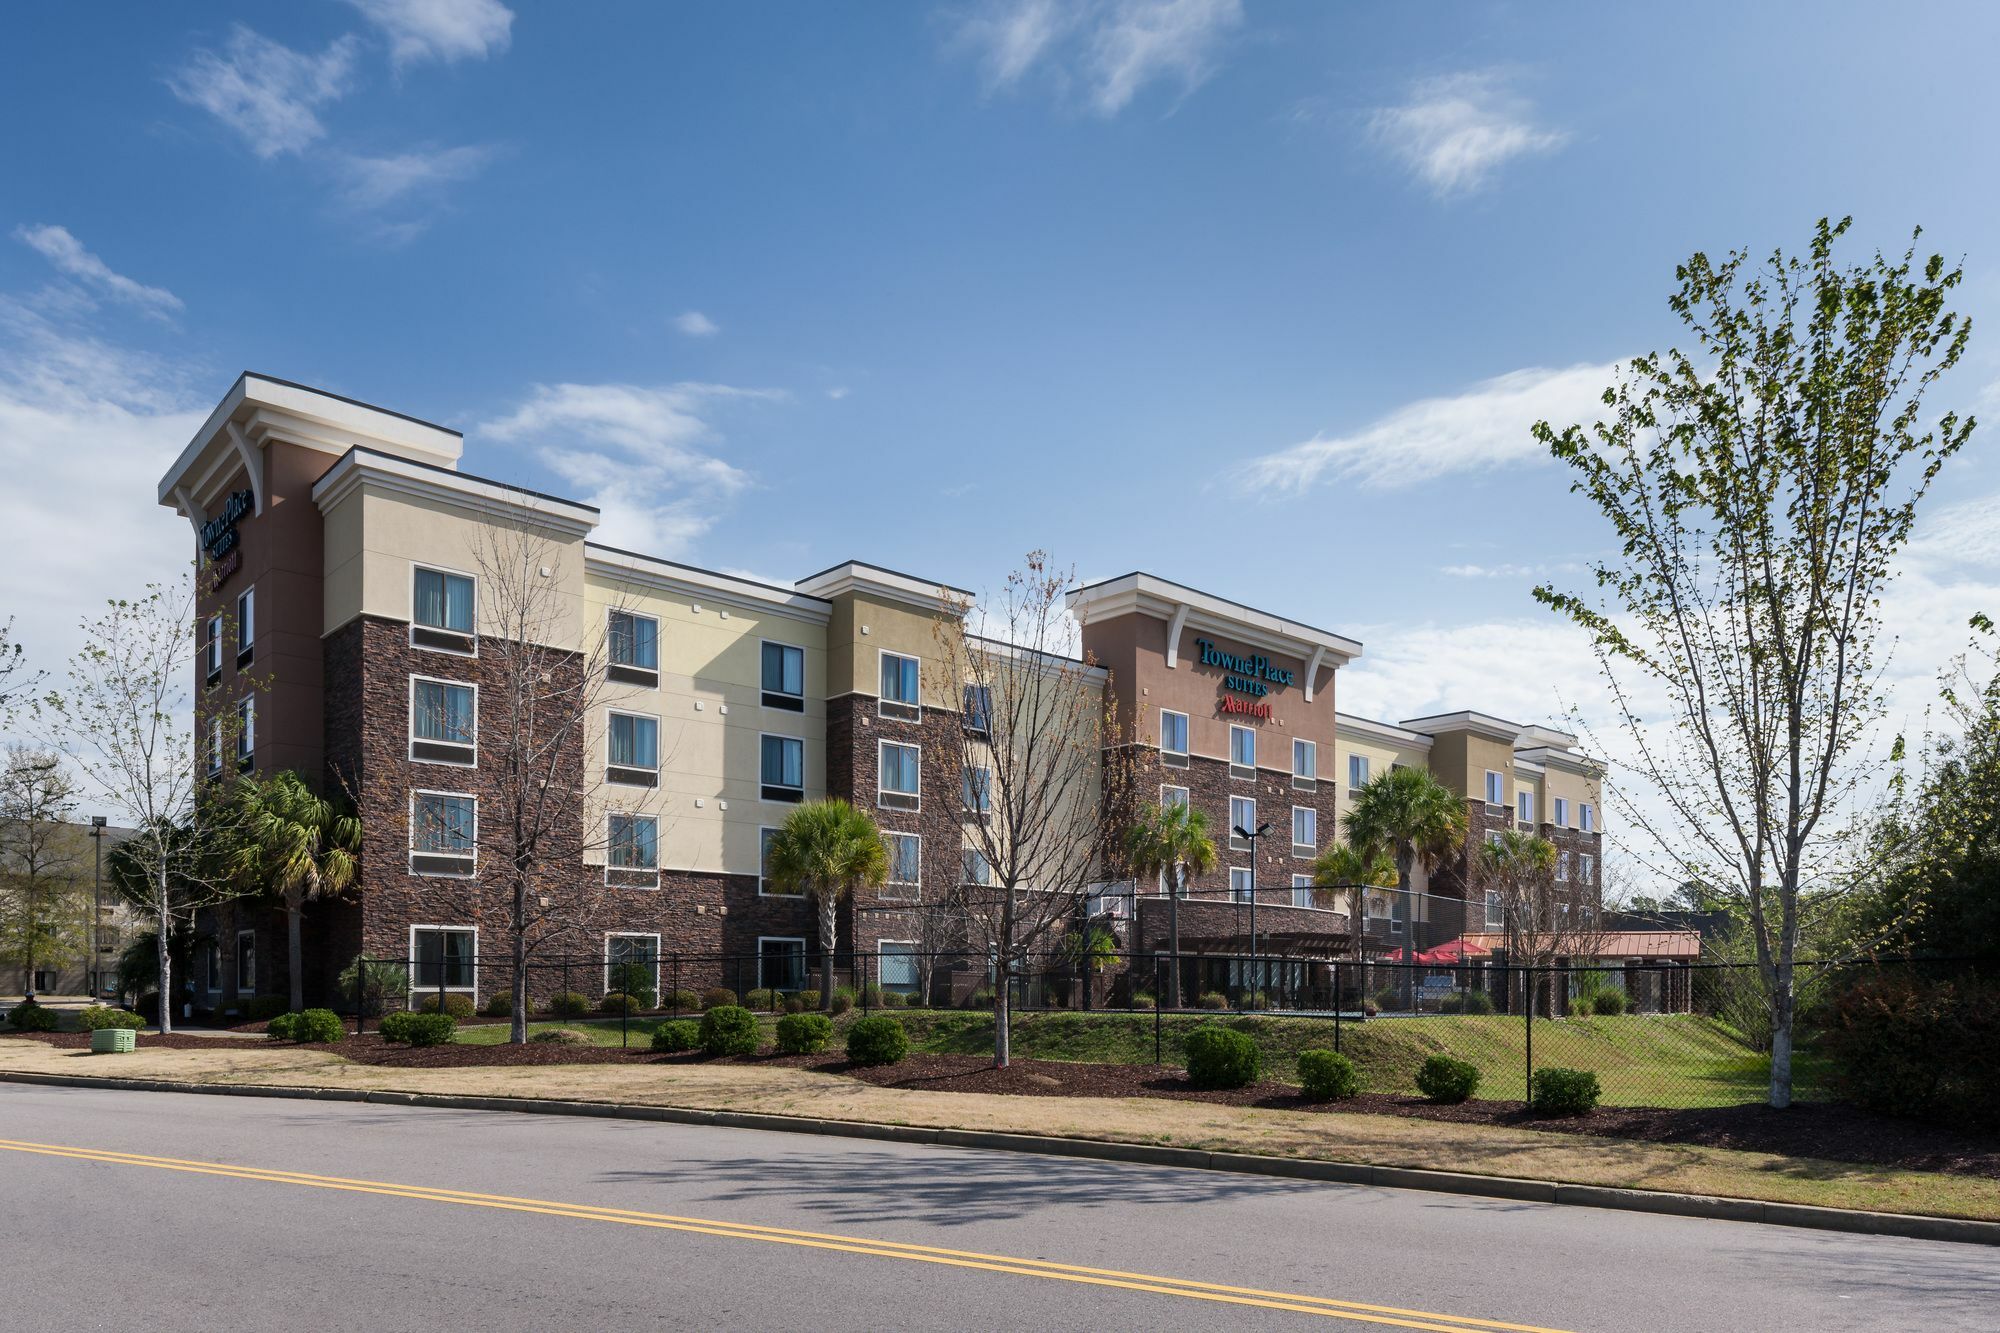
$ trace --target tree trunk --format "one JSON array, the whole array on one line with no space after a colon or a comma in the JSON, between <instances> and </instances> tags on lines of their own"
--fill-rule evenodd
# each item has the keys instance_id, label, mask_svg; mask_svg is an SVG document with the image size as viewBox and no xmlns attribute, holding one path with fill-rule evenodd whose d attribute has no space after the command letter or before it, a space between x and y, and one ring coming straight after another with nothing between
<instances>
[{"instance_id":1,"label":"tree trunk","mask_svg":"<svg viewBox=\"0 0 2000 1333\"><path fill-rule=\"evenodd\" d=\"M1178 922L1178 903L1185 889L1187 869L1184 862L1175 866L1175 878L1169 902L1169 944L1170 962L1168 973L1167 993L1155 1001L1170 1009L1179 1009L1181 1002L1180 955L1180 940Z\"/></svg>"},{"instance_id":2,"label":"tree trunk","mask_svg":"<svg viewBox=\"0 0 2000 1333\"><path fill-rule=\"evenodd\" d=\"M1011 962L1004 958L998 970L994 995L994 1047L995 1053L994 1068L1008 1068L1011 1058L1010 1023L1009 1018L1012 972Z\"/></svg>"},{"instance_id":3,"label":"tree trunk","mask_svg":"<svg viewBox=\"0 0 2000 1333\"><path fill-rule=\"evenodd\" d=\"M1793 963L1788 959L1781 959L1776 965L1776 975L1770 1005L1773 1022L1769 1105L1775 1109L1788 1109L1793 1097L1792 1074L1793 1032L1796 1004L1794 985Z\"/></svg>"},{"instance_id":4,"label":"tree trunk","mask_svg":"<svg viewBox=\"0 0 2000 1333\"><path fill-rule=\"evenodd\" d=\"M830 1013L833 1006L833 960L837 939L837 901L823 887L819 897L819 941L821 952L821 1002L823 1011Z\"/></svg>"},{"instance_id":5,"label":"tree trunk","mask_svg":"<svg viewBox=\"0 0 2000 1333\"><path fill-rule=\"evenodd\" d=\"M514 912L511 945L511 984L512 998L509 1040L511 1044L523 1045L527 1043L528 1001L527 981L528 977L526 931L526 911L527 891L525 882L517 874L514 889ZM446 966L441 956L440 967Z\"/></svg>"},{"instance_id":6,"label":"tree trunk","mask_svg":"<svg viewBox=\"0 0 2000 1333\"><path fill-rule=\"evenodd\" d=\"M157 885L158 898L157 927L157 964L159 987L159 1029L162 1034L171 1033L173 999L172 972L169 942L171 922L171 914L167 898L168 887L166 870L162 864Z\"/></svg>"},{"instance_id":7,"label":"tree trunk","mask_svg":"<svg viewBox=\"0 0 2000 1333\"><path fill-rule=\"evenodd\" d=\"M289 1007L292 1012L300 1012L303 1007L302 906L287 902Z\"/></svg>"}]
</instances>

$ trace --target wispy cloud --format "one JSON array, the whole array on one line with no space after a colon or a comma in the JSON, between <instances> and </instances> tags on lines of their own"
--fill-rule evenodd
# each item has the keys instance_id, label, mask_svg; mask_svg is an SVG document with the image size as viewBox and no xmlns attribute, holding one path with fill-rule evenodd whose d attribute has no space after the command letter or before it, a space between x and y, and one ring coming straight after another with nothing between
<instances>
[{"instance_id":1,"label":"wispy cloud","mask_svg":"<svg viewBox=\"0 0 2000 1333\"><path fill-rule=\"evenodd\" d=\"M1601 392L1617 377L1616 363L1519 370L1481 382L1461 394L1420 400L1389 412L1351 435L1320 436L1251 460L1239 483L1244 492L1299 493L1319 484L1343 480L1382 488L1406 485L1449 474L1546 460L1548 452L1530 433L1535 422L1546 419L1558 426L1595 420L1602 411Z\"/></svg>"},{"instance_id":2,"label":"wispy cloud","mask_svg":"<svg viewBox=\"0 0 2000 1333\"><path fill-rule=\"evenodd\" d=\"M684 335L692 337L711 337L720 332L719 326L701 311L691 310L682 313L674 318L673 325L676 330Z\"/></svg>"},{"instance_id":3,"label":"wispy cloud","mask_svg":"<svg viewBox=\"0 0 2000 1333\"><path fill-rule=\"evenodd\" d=\"M1059 90L1079 89L1090 108L1105 116L1117 115L1153 82L1171 82L1185 96L1213 74L1219 46L1243 21L1241 0L1082 0L1067 4L1052 0L1008 0L985 5L964 15L953 33L952 47L973 53L989 92L1010 89L1042 67Z\"/></svg>"},{"instance_id":4,"label":"wispy cloud","mask_svg":"<svg viewBox=\"0 0 2000 1333\"><path fill-rule=\"evenodd\" d=\"M183 309L183 301L168 290L143 284L112 269L60 224L17 227L13 235L48 260L56 269L108 297L136 306L149 313L163 317Z\"/></svg>"},{"instance_id":5,"label":"wispy cloud","mask_svg":"<svg viewBox=\"0 0 2000 1333\"><path fill-rule=\"evenodd\" d=\"M722 435L711 418L734 405L785 400L785 392L692 382L656 386L569 383L534 387L528 399L513 411L480 427L480 433L500 441L533 446L544 463L571 484L584 490L602 512L599 537L606 542L661 555L682 555L712 523L720 506L751 484L750 474L710 452Z\"/></svg>"},{"instance_id":6,"label":"wispy cloud","mask_svg":"<svg viewBox=\"0 0 2000 1333\"><path fill-rule=\"evenodd\" d=\"M849 396L851 392L850 388L844 385L836 385L825 390L826 396L830 399L836 401L842 400Z\"/></svg>"},{"instance_id":7,"label":"wispy cloud","mask_svg":"<svg viewBox=\"0 0 2000 1333\"><path fill-rule=\"evenodd\" d=\"M511 38L512 11L496 0L348 0L389 39L391 62L397 69L429 59L449 63L462 59L481 59L507 51Z\"/></svg>"},{"instance_id":8,"label":"wispy cloud","mask_svg":"<svg viewBox=\"0 0 2000 1333\"><path fill-rule=\"evenodd\" d=\"M345 203L358 211L372 212L434 196L445 187L472 179L496 156L497 150L488 146L461 146L421 150L382 156L342 155L338 166Z\"/></svg>"},{"instance_id":9,"label":"wispy cloud","mask_svg":"<svg viewBox=\"0 0 2000 1333\"><path fill-rule=\"evenodd\" d=\"M1377 110L1369 122L1374 136L1440 198L1470 193L1485 187L1500 167L1516 158L1553 151L1569 140L1567 133L1540 127L1534 121L1532 104L1511 89L1508 77L1498 70L1458 73L1419 81L1404 104Z\"/></svg>"},{"instance_id":10,"label":"wispy cloud","mask_svg":"<svg viewBox=\"0 0 2000 1333\"><path fill-rule=\"evenodd\" d=\"M1447 577L1471 579L1503 579L1516 580L1539 579L1553 572L1575 572L1582 567L1571 563L1557 565L1504 563L1489 565L1467 563L1444 566L1439 571Z\"/></svg>"},{"instance_id":11,"label":"wispy cloud","mask_svg":"<svg viewBox=\"0 0 2000 1333\"><path fill-rule=\"evenodd\" d=\"M316 110L344 95L351 87L359 42L353 35L342 36L318 56L300 54L240 24L234 25L222 53L202 48L166 82L179 100L207 111L240 136L258 157L268 159L286 153L299 153L327 134Z\"/></svg>"}]
</instances>

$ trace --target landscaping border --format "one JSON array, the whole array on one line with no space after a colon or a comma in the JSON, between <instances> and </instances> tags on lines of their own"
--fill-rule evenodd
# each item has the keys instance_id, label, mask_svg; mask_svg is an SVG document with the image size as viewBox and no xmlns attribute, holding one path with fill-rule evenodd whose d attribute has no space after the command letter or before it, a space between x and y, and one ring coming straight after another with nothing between
<instances>
[{"instance_id":1,"label":"landscaping border","mask_svg":"<svg viewBox=\"0 0 2000 1333\"><path fill-rule=\"evenodd\" d=\"M599 1117L821 1135L927 1145L1039 1154L1433 1192L1927 1240L2000 1246L2000 1222L1852 1210L1746 1199L1562 1183L1520 1178L1235 1153L1065 1137L899 1125L861 1121L565 1099L479 1096L254 1084L200 1084L163 1080L0 1071L0 1082L51 1086L355 1102L428 1108Z\"/></svg>"}]
</instances>

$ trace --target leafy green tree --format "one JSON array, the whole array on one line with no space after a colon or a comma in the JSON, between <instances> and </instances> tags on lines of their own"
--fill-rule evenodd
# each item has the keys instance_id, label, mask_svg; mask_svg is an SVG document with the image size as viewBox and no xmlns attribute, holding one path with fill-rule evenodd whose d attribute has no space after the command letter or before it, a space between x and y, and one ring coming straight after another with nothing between
<instances>
[{"instance_id":1,"label":"leafy green tree","mask_svg":"<svg viewBox=\"0 0 2000 1333\"><path fill-rule=\"evenodd\" d=\"M287 915L289 1003L293 1013L304 1009L301 924L307 902L340 896L352 885L358 872L361 837L360 821L341 804L315 793L297 773L286 771L261 781L246 779L238 787L240 810L233 860L239 877L248 884L275 890Z\"/></svg>"},{"instance_id":2,"label":"leafy green tree","mask_svg":"<svg viewBox=\"0 0 2000 1333\"><path fill-rule=\"evenodd\" d=\"M1139 879L1157 879L1165 875L1171 882L1168 909L1170 970L1164 1004L1171 1009L1181 1007L1178 901L1186 896L1193 877L1212 872L1219 862L1218 851L1209 833L1206 815L1186 801L1173 804L1144 806L1135 822L1124 833L1124 852L1131 870Z\"/></svg>"},{"instance_id":3,"label":"leafy green tree","mask_svg":"<svg viewBox=\"0 0 2000 1333\"><path fill-rule=\"evenodd\" d=\"M1371 778L1354 797L1343 826L1349 843L1366 857L1385 852L1394 860L1397 884L1414 944L1415 915L1412 882L1418 868L1428 871L1465 848L1469 824L1466 801L1424 768L1409 766L1382 771Z\"/></svg>"},{"instance_id":4,"label":"leafy green tree","mask_svg":"<svg viewBox=\"0 0 2000 1333\"><path fill-rule=\"evenodd\" d=\"M1619 555L1593 564L1594 596L1538 586L1536 598L1590 634L1633 752L1626 767L1657 795L1663 815L1627 800L1628 825L1657 847L1663 872L1707 884L1742 904L1773 1028L1770 1105L1790 1105L1796 959L1806 922L1854 884L1862 814L1855 799L1882 709L1877 644L1893 562L1940 467L1967 442L1974 421L1950 413L1921 425L1924 395L1964 353L1970 325L1945 305L1963 275L1935 255L1918 265L1914 240L1903 256L1842 268L1833 251L1850 223L1820 220L1804 258L1777 252L1759 265L1741 250L1718 262L1700 252L1679 267L1671 306L1693 337L1693 347L1635 358L1604 396L1605 417L1594 424L1534 430L1612 527Z\"/></svg>"},{"instance_id":5,"label":"leafy green tree","mask_svg":"<svg viewBox=\"0 0 2000 1333\"><path fill-rule=\"evenodd\" d=\"M1336 840L1327 846L1312 862L1311 874L1314 887L1322 892L1314 896L1344 902L1348 917L1348 931L1355 957L1360 959L1366 915L1366 891L1370 888L1389 888L1399 885L1398 870L1394 856L1382 845L1359 847Z\"/></svg>"},{"instance_id":6,"label":"leafy green tree","mask_svg":"<svg viewBox=\"0 0 2000 1333\"><path fill-rule=\"evenodd\" d=\"M838 905L861 886L878 887L886 881L890 866L882 833L871 814L841 799L808 801L794 808L772 837L768 852L768 876L781 891L809 893L816 901L821 962L821 1007L831 1010L833 1002L833 961L837 940Z\"/></svg>"}]
</instances>

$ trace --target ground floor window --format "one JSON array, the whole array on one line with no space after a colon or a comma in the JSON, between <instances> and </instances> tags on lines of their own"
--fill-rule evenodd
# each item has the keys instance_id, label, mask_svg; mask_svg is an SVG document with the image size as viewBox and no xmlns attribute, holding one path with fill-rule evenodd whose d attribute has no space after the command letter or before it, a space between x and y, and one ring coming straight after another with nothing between
<instances>
[{"instance_id":1,"label":"ground floor window","mask_svg":"<svg viewBox=\"0 0 2000 1333\"><path fill-rule=\"evenodd\" d=\"M256 937L254 931L240 931L237 935L236 960L236 984L238 993L242 995L253 995L256 988Z\"/></svg>"},{"instance_id":2,"label":"ground floor window","mask_svg":"<svg viewBox=\"0 0 2000 1333\"><path fill-rule=\"evenodd\" d=\"M758 943L758 975L760 988L787 991L796 991L804 988L805 974L805 940L801 937L760 937Z\"/></svg>"},{"instance_id":3,"label":"ground floor window","mask_svg":"<svg viewBox=\"0 0 2000 1333\"><path fill-rule=\"evenodd\" d=\"M469 990L474 987L476 952L476 928L412 927L412 987L416 990L443 988Z\"/></svg>"},{"instance_id":4,"label":"ground floor window","mask_svg":"<svg viewBox=\"0 0 2000 1333\"><path fill-rule=\"evenodd\" d=\"M881 989L908 995L915 994L919 988L921 964L915 942L885 940L879 944L879 974Z\"/></svg>"},{"instance_id":5,"label":"ground floor window","mask_svg":"<svg viewBox=\"0 0 2000 1333\"><path fill-rule=\"evenodd\" d=\"M210 993L219 993L222 988L222 970L219 946L211 939L201 945L197 955L196 970L202 989Z\"/></svg>"},{"instance_id":6,"label":"ground floor window","mask_svg":"<svg viewBox=\"0 0 2000 1333\"><path fill-rule=\"evenodd\" d=\"M1229 871L1232 898L1239 902L1249 902L1253 895L1253 870L1246 867L1231 867Z\"/></svg>"},{"instance_id":7,"label":"ground floor window","mask_svg":"<svg viewBox=\"0 0 2000 1333\"><path fill-rule=\"evenodd\" d=\"M637 999L643 1007L650 1008L657 998L659 987L660 937L656 934L614 933L607 935L605 948L606 968L604 985L606 992L621 992Z\"/></svg>"}]
</instances>

